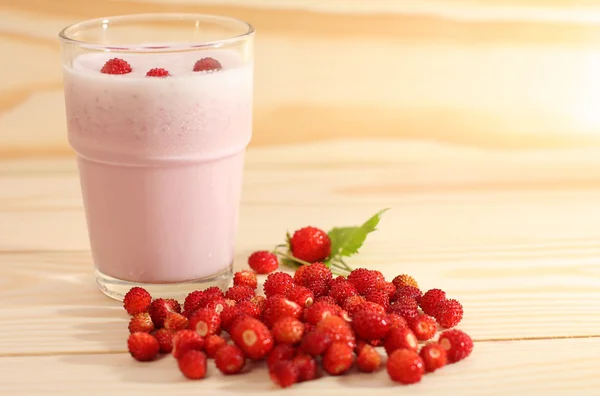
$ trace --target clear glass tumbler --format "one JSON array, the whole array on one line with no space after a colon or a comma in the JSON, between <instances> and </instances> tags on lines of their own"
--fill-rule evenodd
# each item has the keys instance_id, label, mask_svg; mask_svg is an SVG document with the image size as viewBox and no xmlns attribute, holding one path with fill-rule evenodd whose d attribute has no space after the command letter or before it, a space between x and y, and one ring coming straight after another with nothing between
<instances>
[{"instance_id":1,"label":"clear glass tumbler","mask_svg":"<svg viewBox=\"0 0 600 396\"><path fill-rule=\"evenodd\" d=\"M252 134L253 54L254 29L248 23L227 17L187 14L146 14L109 17L80 22L65 28L60 33L69 142L76 153L90 244L99 287L109 296L120 300L132 286L142 286L156 296L181 298L187 292L212 286L226 287L231 279L243 173L244 154Z\"/></svg>"}]
</instances>

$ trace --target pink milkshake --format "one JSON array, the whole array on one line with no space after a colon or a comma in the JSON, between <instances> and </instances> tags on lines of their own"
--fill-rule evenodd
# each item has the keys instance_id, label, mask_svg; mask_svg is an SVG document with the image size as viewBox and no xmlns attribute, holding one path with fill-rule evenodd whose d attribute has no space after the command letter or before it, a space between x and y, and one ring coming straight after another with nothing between
<instances>
[{"instance_id":1,"label":"pink milkshake","mask_svg":"<svg viewBox=\"0 0 600 396\"><path fill-rule=\"evenodd\" d=\"M105 293L119 299L133 286L139 285L158 295L180 297L190 290L217 285L223 287L230 281L234 255L245 149L251 138L252 122L253 67L250 48L252 31L248 25L238 22L247 31L242 36L231 39L229 45L194 43L197 47L159 42L138 44L136 50L80 51L64 63L64 87L69 140L77 156L89 237L98 282ZM219 67L195 72L194 65L201 59L216 60ZM111 59L117 58L129 68L110 75ZM202 20L202 16L186 16L180 21ZM162 72L153 74L150 70L159 68Z\"/></svg>"}]
</instances>

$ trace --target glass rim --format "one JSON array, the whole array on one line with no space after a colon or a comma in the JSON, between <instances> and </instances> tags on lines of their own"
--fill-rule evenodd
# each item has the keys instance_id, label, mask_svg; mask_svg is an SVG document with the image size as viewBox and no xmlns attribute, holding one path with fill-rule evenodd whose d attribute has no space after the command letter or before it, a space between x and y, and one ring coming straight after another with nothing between
<instances>
[{"instance_id":1,"label":"glass rim","mask_svg":"<svg viewBox=\"0 0 600 396\"><path fill-rule=\"evenodd\" d=\"M231 17L211 14L193 13L141 13L137 14L126 14L102 17L84 20L70 24L59 31L58 36L60 40L63 44L71 44L90 49L117 51L169 52L175 51L192 50L207 48L213 48L232 44L243 41L255 33L254 27L249 23L243 20ZM78 40L71 37L69 33L72 30L76 31L82 28L99 24L109 24L116 21L140 21L146 19L162 19L198 20L209 20L234 23L238 24L246 29L243 33L234 36L219 40L189 43L178 45L151 46L145 45L130 45L116 44L108 45L98 44L87 41Z\"/></svg>"}]
</instances>

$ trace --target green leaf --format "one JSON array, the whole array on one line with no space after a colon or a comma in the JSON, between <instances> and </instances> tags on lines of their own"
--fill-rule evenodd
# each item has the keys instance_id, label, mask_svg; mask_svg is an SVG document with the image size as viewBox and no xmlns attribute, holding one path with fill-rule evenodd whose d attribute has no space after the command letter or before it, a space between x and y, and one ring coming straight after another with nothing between
<instances>
[{"instance_id":1,"label":"green leaf","mask_svg":"<svg viewBox=\"0 0 600 396\"><path fill-rule=\"evenodd\" d=\"M358 253L360 248L366 240L368 234L376 230L381 218L381 215L389 209L387 208L380 211L367 220L365 223L357 227L336 227L330 230L328 234L331 240L331 255L327 262L329 262L336 257L348 257Z\"/></svg>"}]
</instances>

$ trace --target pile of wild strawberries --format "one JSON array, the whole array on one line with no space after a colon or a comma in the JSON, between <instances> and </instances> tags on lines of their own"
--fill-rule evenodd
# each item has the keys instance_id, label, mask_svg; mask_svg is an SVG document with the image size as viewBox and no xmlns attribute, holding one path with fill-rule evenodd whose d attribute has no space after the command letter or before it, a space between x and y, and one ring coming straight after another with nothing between
<instances>
[{"instance_id":1,"label":"pile of wild strawberries","mask_svg":"<svg viewBox=\"0 0 600 396\"><path fill-rule=\"evenodd\" d=\"M274 272L278 267L278 257L271 252L260 251L252 254L248 260L251 269L235 273L232 286L224 292L216 286L188 294L182 306L174 299L153 298L146 290L135 286L124 297L124 307L132 317L129 324L128 350L137 361L151 361L161 354L171 353L177 361L180 370L188 379L200 379L206 376L207 358L214 359L217 368L225 375L241 373L248 360L266 360L271 380L280 387L288 387L298 382L313 380L324 374L341 376L355 366L361 372L376 372L382 364L382 357L375 347L383 347L387 355L386 369L391 379L404 385L419 382L423 375L464 359L471 354L473 343L468 334L455 328L463 318L463 307L457 300L448 298L441 289L430 289L423 294L414 278L408 275L398 275L389 283L379 271L359 267L346 276L333 276L331 270L320 261L301 266L291 275L285 272ZM268 274L263 286L264 296L256 293L258 285L257 274ZM303 244L304 253L310 252L310 244Z\"/></svg>"}]
</instances>

